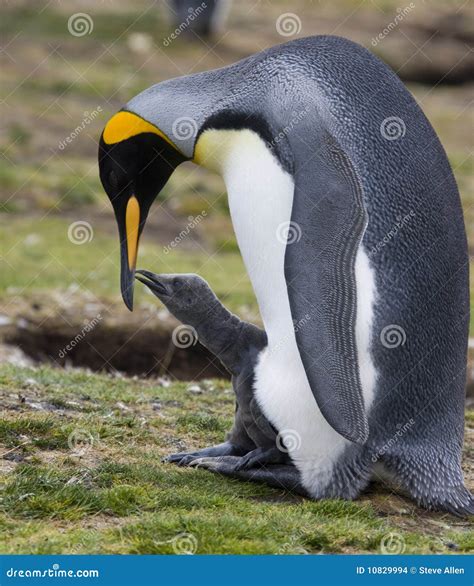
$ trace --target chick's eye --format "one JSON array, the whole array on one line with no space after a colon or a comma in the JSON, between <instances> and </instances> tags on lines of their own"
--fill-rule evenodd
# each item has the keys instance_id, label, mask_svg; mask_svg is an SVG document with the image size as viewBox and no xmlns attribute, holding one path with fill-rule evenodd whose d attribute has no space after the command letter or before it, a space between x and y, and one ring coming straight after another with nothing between
<instances>
[{"instance_id":1,"label":"chick's eye","mask_svg":"<svg viewBox=\"0 0 474 586\"><path fill-rule=\"evenodd\" d=\"M118 186L118 179L116 174L114 170L111 170L109 173L108 177L108 181L111 187L113 188L117 188Z\"/></svg>"}]
</instances>

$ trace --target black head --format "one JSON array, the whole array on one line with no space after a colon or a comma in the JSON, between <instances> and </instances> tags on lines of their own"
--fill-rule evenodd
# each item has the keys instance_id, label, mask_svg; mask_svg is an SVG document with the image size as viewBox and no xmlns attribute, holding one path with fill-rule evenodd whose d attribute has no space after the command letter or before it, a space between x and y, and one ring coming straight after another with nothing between
<instances>
[{"instance_id":1,"label":"black head","mask_svg":"<svg viewBox=\"0 0 474 586\"><path fill-rule=\"evenodd\" d=\"M208 313L214 310L219 302L207 282L197 274L157 274L144 270L137 270L135 278L147 286L162 302L175 317L181 321L191 325Z\"/></svg>"},{"instance_id":2,"label":"black head","mask_svg":"<svg viewBox=\"0 0 474 586\"><path fill-rule=\"evenodd\" d=\"M139 239L152 203L178 165L187 159L162 134L158 129L130 112L121 111L109 120L100 139L99 150L99 166L101 182L113 206L119 230L121 250L121 289L124 302L131 311L133 307L134 274L137 256Z\"/></svg>"}]
</instances>

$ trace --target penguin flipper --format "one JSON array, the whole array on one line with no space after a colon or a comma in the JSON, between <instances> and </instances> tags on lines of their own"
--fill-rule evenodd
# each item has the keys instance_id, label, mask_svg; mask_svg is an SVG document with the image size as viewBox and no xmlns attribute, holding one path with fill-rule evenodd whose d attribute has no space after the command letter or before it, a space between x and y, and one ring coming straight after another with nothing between
<instances>
[{"instance_id":1,"label":"penguin flipper","mask_svg":"<svg viewBox=\"0 0 474 586\"><path fill-rule=\"evenodd\" d=\"M351 441L362 444L366 441L369 431L360 378L356 342L356 295L355 264L357 252L366 227L367 216L363 203L361 186L354 168L347 155L330 135L326 135L311 153L309 162L307 145L302 145L299 167L295 169L295 191L285 255L285 277L298 348L308 381L318 406L328 423L341 435Z\"/></svg>"}]
</instances>

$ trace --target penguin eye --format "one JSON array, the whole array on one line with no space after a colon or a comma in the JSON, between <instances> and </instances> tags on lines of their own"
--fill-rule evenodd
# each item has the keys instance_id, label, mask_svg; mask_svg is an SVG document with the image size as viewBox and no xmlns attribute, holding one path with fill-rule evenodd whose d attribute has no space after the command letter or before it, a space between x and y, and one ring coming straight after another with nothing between
<instances>
[{"instance_id":1,"label":"penguin eye","mask_svg":"<svg viewBox=\"0 0 474 586\"><path fill-rule=\"evenodd\" d=\"M112 170L109 172L108 179L109 184L112 188L117 189L118 187L118 179L116 174L114 170Z\"/></svg>"}]
</instances>

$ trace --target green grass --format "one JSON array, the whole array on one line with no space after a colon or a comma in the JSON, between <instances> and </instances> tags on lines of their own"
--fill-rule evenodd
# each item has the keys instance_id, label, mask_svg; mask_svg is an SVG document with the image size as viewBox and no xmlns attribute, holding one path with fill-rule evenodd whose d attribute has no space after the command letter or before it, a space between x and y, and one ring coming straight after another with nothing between
<instances>
[{"instance_id":1,"label":"green grass","mask_svg":"<svg viewBox=\"0 0 474 586\"><path fill-rule=\"evenodd\" d=\"M131 11L88 11L88 15L92 20L92 25L88 24L85 30L78 25L71 29L79 33L77 37L72 36L68 29L68 20L71 15L68 11L62 11L47 7L40 10L35 7L26 6L18 7L8 10L0 25L0 33L5 34L15 30L22 31L25 35L49 39L68 38L72 40L77 39L80 47L81 39L85 36L90 41L115 41L121 37L126 38L124 34L129 28L152 34L165 30L162 16L163 12L156 6L146 11L144 4L141 10Z\"/></svg>"},{"instance_id":2,"label":"green grass","mask_svg":"<svg viewBox=\"0 0 474 586\"><path fill-rule=\"evenodd\" d=\"M71 286L108 298L119 299L119 253L118 238L92 222L93 237L91 241L81 245L72 243L68 237L68 230L72 222L87 219L80 216L69 221L50 215L36 220L21 218L16 215L4 214L0 216L0 248L3 252L4 259L0 273L0 299L8 300L20 294L24 297L36 293L51 290L65 291ZM220 299L231 310L239 314L253 315L258 320L258 310L255 298L238 250L232 238L219 241L217 254L210 253L198 249L193 251L177 248L165 254L161 246L147 241L147 233L145 229L140 249L138 265L157 272L186 273L190 272L197 273L207 280ZM474 268L471 272L471 333L474 334ZM150 297L143 287L136 286L136 305L149 301Z\"/></svg>"},{"instance_id":3,"label":"green grass","mask_svg":"<svg viewBox=\"0 0 474 586\"><path fill-rule=\"evenodd\" d=\"M79 289L92 291L97 296L119 297L119 263L120 257L118 235L108 233L92 221L93 239L83 244L75 244L68 239L68 230L72 222L87 219L79 215L69 221L51 216L35 219L23 219L6 214L0 217L0 245L5 261L0 272L0 296L17 295L20 289L23 297L32 292L47 291L52 289L65 290L72 285L79 285ZM147 243L146 231L142 240L138 265L158 272L195 272L207 279L220 298L234 311L239 311L243 306L256 308L254 296L239 254L235 251L214 256L202 251L184 251L177 248L165 255L161 245ZM150 299L142 287L137 286L137 303ZM110 224L114 232L116 227Z\"/></svg>"},{"instance_id":4,"label":"green grass","mask_svg":"<svg viewBox=\"0 0 474 586\"><path fill-rule=\"evenodd\" d=\"M2 161L0 165L0 182L12 193L3 195L4 202L0 201L0 212L9 212L8 205L15 203L24 212L31 211L31 203L28 199L33 187L35 195L35 203L40 210L56 209L56 211L76 208L81 206L97 202L104 194L97 175L87 174L84 164L79 161L69 162L64 158L61 165L43 164L35 166L24 164L13 167Z\"/></svg>"},{"instance_id":5,"label":"green grass","mask_svg":"<svg viewBox=\"0 0 474 586\"><path fill-rule=\"evenodd\" d=\"M189 393L184 382L164 387L153 381L115 378L78 371L63 371L46 367L27 369L0 365L0 398L3 408L0 423L1 484L0 515L0 553L172 553L190 543L197 553L281 553L380 552L381 542L389 533L396 533L404 542L407 553L450 553L450 544L455 543L457 552L474 551L473 536L466 523L446 515L423 512L408 502L379 491L372 492L354 503L334 500L314 502L257 484L240 482L199 470L181 468L161 463L161 458L172 451L201 447L221 440L233 417L233 396L224 380L202 386L202 394ZM394 500L404 512L386 513L386 505ZM78 434L87 439L81 443L73 443ZM31 402L50 410L32 409Z\"/></svg>"}]
</instances>

